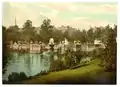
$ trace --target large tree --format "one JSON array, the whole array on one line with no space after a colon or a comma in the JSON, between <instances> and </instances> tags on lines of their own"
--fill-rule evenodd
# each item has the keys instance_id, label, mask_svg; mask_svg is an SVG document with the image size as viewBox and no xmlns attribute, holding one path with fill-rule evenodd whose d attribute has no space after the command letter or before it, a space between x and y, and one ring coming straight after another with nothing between
<instances>
[{"instance_id":1,"label":"large tree","mask_svg":"<svg viewBox=\"0 0 120 87\"><path fill-rule=\"evenodd\" d=\"M81 39L80 39L82 43L86 43L87 41L87 33L84 29L81 33Z\"/></svg>"},{"instance_id":2,"label":"large tree","mask_svg":"<svg viewBox=\"0 0 120 87\"><path fill-rule=\"evenodd\" d=\"M114 69L115 71L116 67L116 57L117 53L116 55L117 51L117 47L116 38L116 33L114 32L116 27L113 29L109 29L108 37L106 47L104 51L104 55L103 55L105 62L105 66L106 70L113 70Z\"/></svg>"},{"instance_id":3,"label":"large tree","mask_svg":"<svg viewBox=\"0 0 120 87\"><path fill-rule=\"evenodd\" d=\"M93 43L94 41L94 37L93 28L90 28L87 32L87 34L88 42Z\"/></svg>"},{"instance_id":4,"label":"large tree","mask_svg":"<svg viewBox=\"0 0 120 87\"><path fill-rule=\"evenodd\" d=\"M40 35L42 39L44 42L48 42L51 37L52 37L52 32L53 32L52 30L54 27L55 26L51 25L51 20L49 19L45 19L42 24L41 27Z\"/></svg>"},{"instance_id":5,"label":"large tree","mask_svg":"<svg viewBox=\"0 0 120 87\"><path fill-rule=\"evenodd\" d=\"M32 21L30 20L28 20L24 23L23 28L26 29L32 28Z\"/></svg>"},{"instance_id":6,"label":"large tree","mask_svg":"<svg viewBox=\"0 0 120 87\"><path fill-rule=\"evenodd\" d=\"M35 34L36 35L35 31L35 27L32 26L32 21L31 20L27 20L24 24L23 27L23 31L21 33L21 37L20 35L21 39L21 40L25 40L28 41L33 40L34 42L35 38Z\"/></svg>"},{"instance_id":7,"label":"large tree","mask_svg":"<svg viewBox=\"0 0 120 87\"><path fill-rule=\"evenodd\" d=\"M15 41L19 40L19 35L20 35L18 26L16 24L15 26L10 26L8 29L7 28L5 32L6 36L5 34L6 39L4 40L8 41L12 41L10 40Z\"/></svg>"}]
</instances>

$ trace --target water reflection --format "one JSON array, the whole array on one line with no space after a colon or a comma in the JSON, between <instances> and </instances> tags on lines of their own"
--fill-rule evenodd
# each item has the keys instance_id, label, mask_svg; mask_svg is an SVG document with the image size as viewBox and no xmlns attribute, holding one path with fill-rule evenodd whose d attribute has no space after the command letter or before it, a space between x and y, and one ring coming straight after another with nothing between
<instances>
[{"instance_id":1,"label":"water reflection","mask_svg":"<svg viewBox=\"0 0 120 87\"><path fill-rule=\"evenodd\" d=\"M3 75L3 80L8 80L9 73L10 75L12 72L16 72L18 73L23 72L28 76L33 76L41 72L42 71L48 71L50 67L51 59L50 60L51 56L49 53L37 54L24 53L20 53L14 52L15 53L11 53L12 58L9 60L5 68L6 70L6 71Z\"/></svg>"}]
</instances>

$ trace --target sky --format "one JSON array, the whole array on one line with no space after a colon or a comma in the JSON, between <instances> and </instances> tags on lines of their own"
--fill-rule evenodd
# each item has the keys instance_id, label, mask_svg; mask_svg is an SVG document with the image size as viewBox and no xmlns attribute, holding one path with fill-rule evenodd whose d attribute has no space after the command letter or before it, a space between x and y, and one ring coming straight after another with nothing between
<instances>
[{"instance_id":1,"label":"sky","mask_svg":"<svg viewBox=\"0 0 120 87\"><path fill-rule=\"evenodd\" d=\"M81 29L89 29L90 25L91 27L98 26L105 26L109 24L112 25L117 24L117 3L111 2L90 2L84 2L86 3L80 2L38 2L32 3L34 2L4 2L2 5L2 24L7 27L8 27L15 24L15 17L17 21L17 25L20 27L23 27L23 23L24 24L26 20L31 20L33 25L34 26L39 28L42 23L42 22L45 18L49 18L51 20L51 24L57 26L55 27L59 27L62 25L70 26L74 28Z\"/></svg>"}]
</instances>

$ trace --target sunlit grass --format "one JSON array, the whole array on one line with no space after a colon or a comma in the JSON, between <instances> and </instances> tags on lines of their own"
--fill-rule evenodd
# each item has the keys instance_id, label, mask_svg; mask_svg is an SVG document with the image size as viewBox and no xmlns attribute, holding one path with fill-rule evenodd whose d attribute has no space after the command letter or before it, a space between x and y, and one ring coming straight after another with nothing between
<instances>
[{"instance_id":1,"label":"sunlit grass","mask_svg":"<svg viewBox=\"0 0 120 87\"><path fill-rule=\"evenodd\" d=\"M82 81L87 81L89 83L94 83L94 81L99 81L102 77L103 75L104 77L103 78L105 81L108 77L109 78L111 74L110 72L106 72L99 66L98 65L100 61L99 59L96 59L92 60L90 64L85 66L80 67L75 69L68 69L60 71L55 72L51 72L50 74L42 76L39 76L34 78L34 76L32 79L22 82L25 83L44 83L42 84L49 83L62 83L64 80L64 82L71 81L74 83L74 82L77 83L75 82L85 83ZM105 79L104 78L105 77Z\"/></svg>"}]
</instances>

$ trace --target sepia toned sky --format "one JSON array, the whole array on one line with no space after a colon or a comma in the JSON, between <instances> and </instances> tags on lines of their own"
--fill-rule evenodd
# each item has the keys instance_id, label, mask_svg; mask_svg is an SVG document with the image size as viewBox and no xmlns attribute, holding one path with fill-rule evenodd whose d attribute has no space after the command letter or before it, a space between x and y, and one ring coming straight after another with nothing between
<instances>
[{"instance_id":1,"label":"sepia toned sky","mask_svg":"<svg viewBox=\"0 0 120 87\"><path fill-rule=\"evenodd\" d=\"M4 1L2 10L3 12L2 17L2 21L3 25L7 27L15 24L15 18L16 16L17 24L21 27L22 27L25 21L29 19L30 20L33 22L33 26L39 27L44 19L47 18L51 19L52 24L58 27L62 25L68 25L75 28L83 29L87 29L91 26L104 26L108 24L114 25L112 24L117 24L117 3L110 2L108 3L101 3L103 2L96 3L90 2L92 3L75 2L67 3L69 2L64 3L60 2L53 3L53 2L41 2L36 3L20 2L5 2Z\"/></svg>"}]
</instances>

